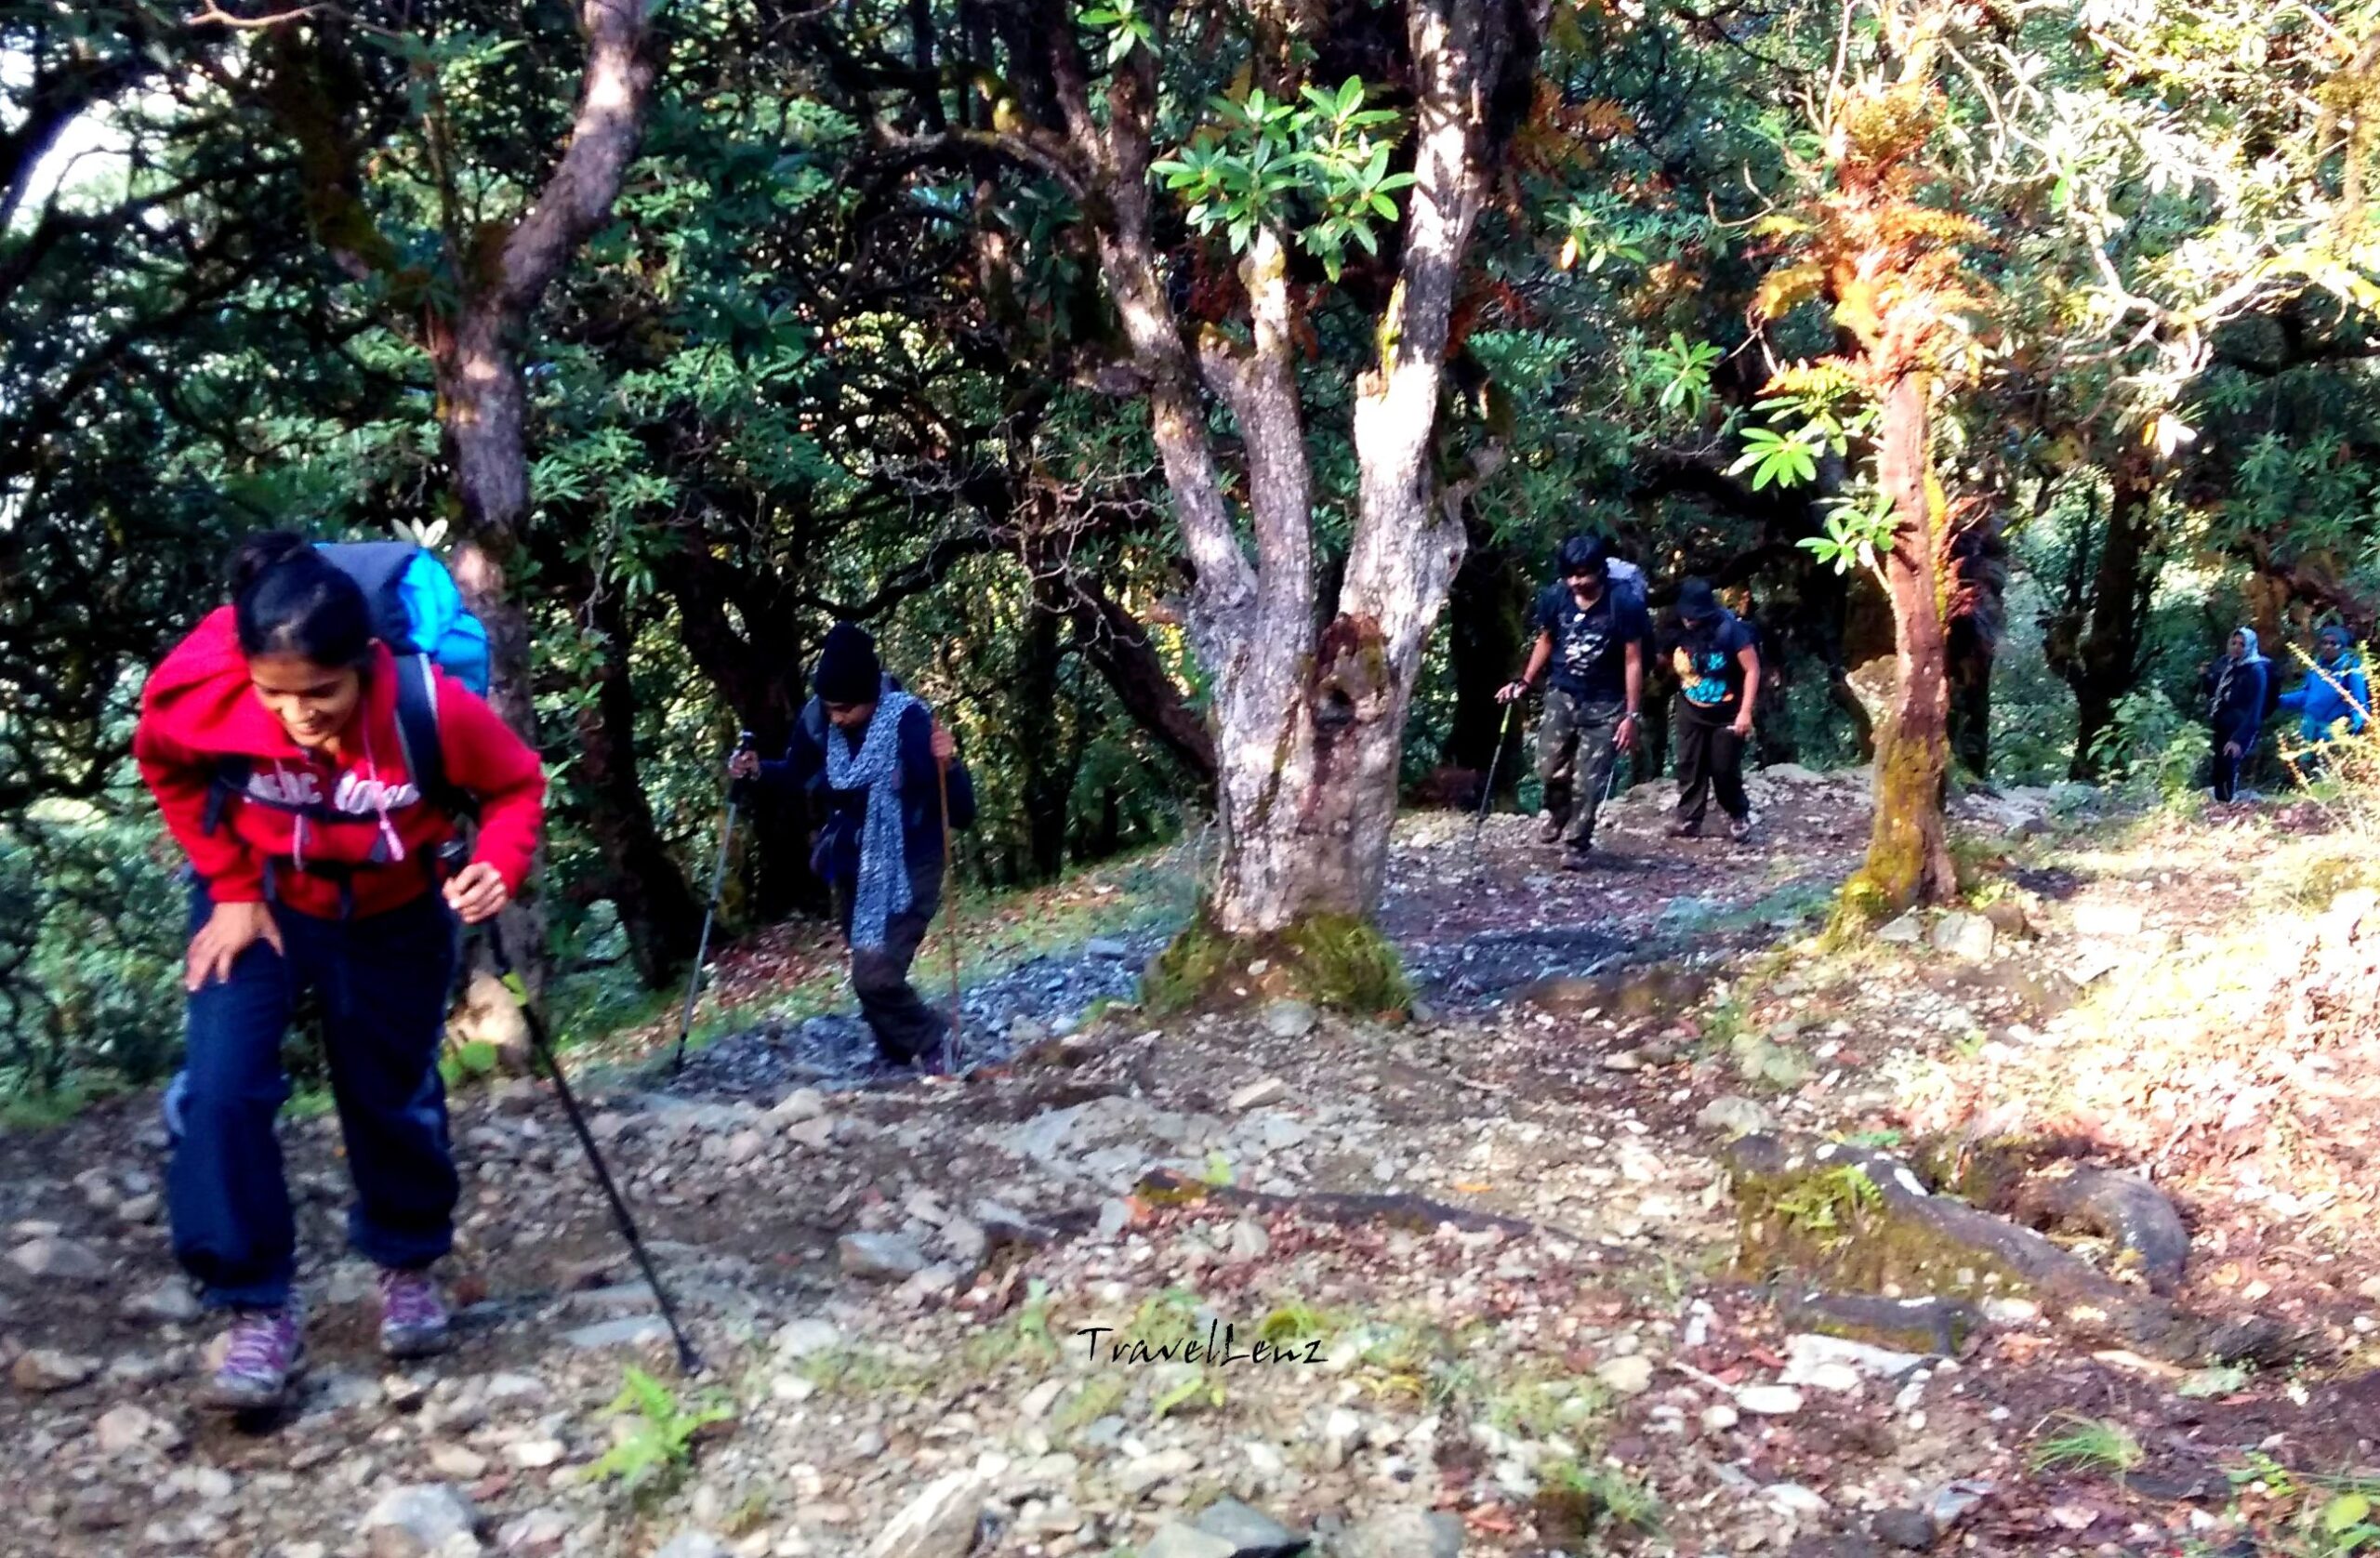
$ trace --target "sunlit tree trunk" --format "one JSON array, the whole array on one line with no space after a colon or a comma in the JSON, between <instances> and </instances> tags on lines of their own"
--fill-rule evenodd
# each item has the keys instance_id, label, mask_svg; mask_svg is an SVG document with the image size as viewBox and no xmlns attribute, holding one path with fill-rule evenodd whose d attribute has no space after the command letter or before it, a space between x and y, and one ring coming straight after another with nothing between
<instances>
[{"instance_id":1,"label":"sunlit tree trunk","mask_svg":"<svg viewBox=\"0 0 2380 1558\"><path fill-rule=\"evenodd\" d=\"M1884 570L1894 614L1897 680L1893 696L1877 731L1873 830L1862 878L1864 888L1885 906L1947 902L1957 891L1942 799L1949 758L1946 613L1948 571L1944 549L1948 515L1928 461L1928 389L1925 376L1912 371L1897 378L1883 397L1878 456L1879 483L1892 500L1897 527Z\"/></svg>"}]
</instances>

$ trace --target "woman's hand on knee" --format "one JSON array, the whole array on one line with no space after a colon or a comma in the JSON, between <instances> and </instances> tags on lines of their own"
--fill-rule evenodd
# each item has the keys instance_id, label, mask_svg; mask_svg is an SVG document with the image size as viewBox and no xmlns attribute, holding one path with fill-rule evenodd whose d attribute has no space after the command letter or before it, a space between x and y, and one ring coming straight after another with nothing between
<instances>
[{"instance_id":1,"label":"woman's hand on knee","mask_svg":"<svg viewBox=\"0 0 2380 1558\"><path fill-rule=\"evenodd\" d=\"M228 979L238 957L260 939L279 954L284 952L282 937L269 907L261 902L216 904L207 921L191 940L186 962L185 989L192 994L211 983Z\"/></svg>"}]
</instances>

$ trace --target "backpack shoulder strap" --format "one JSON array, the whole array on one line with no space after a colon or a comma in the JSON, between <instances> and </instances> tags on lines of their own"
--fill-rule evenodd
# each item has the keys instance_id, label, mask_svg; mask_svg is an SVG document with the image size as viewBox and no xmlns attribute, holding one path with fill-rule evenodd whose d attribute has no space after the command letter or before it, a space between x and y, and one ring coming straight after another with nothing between
<instances>
[{"instance_id":1,"label":"backpack shoulder strap","mask_svg":"<svg viewBox=\"0 0 2380 1558\"><path fill-rule=\"evenodd\" d=\"M426 800L456 817L470 817L477 810L471 798L452 785L446 773L440 728L435 664L427 653L395 656L393 663L397 679L396 720L406 768Z\"/></svg>"},{"instance_id":2,"label":"backpack shoulder strap","mask_svg":"<svg viewBox=\"0 0 2380 1558\"><path fill-rule=\"evenodd\" d=\"M216 759L214 775L203 815L202 833L211 836L220 826L229 806L245 796L254 763L247 756L225 755Z\"/></svg>"}]
</instances>

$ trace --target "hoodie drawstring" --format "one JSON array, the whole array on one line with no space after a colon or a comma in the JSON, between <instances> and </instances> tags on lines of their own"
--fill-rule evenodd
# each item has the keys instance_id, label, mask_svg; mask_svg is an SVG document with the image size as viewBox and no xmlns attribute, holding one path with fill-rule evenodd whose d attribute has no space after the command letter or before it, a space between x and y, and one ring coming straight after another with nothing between
<instances>
[{"instance_id":1,"label":"hoodie drawstring","mask_svg":"<svg viewBox=\"0 0 2380 1558\"><path fill-rule=\"evenodd\" d=\"M402 841L390 821L388 802L389 787L379 775L369 737L367 726L361 729L364 761L371 777L374 804L380 836L388 849L387 862L393 864L403 861L407 856ZM408 782L414 776L407 774Z\"/></svg>"}]
</instances>

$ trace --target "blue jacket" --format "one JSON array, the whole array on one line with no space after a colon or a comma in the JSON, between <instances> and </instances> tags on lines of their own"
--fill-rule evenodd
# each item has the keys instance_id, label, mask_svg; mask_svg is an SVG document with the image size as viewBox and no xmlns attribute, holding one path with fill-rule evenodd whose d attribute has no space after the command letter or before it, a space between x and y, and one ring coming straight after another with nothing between
<instances>
[{"instance_id":1,"label":"blue jacket","mask_svg":"<svg viewBox=\"0 0 2380 1558\"><path fill-rule=\"evenodd\" d=\"M2371 706L2368 680L2362 667L2350 653L2343 652L2334 660L2318 662L2318 669L2310 670L2300 687L2279 697L2280 707L2299 712L2299 737L2309 744L2329 741L2334 723L2345 720L2351 733L2361 733Z\"/></svg>"},{"instance_id":2,"label":"blue jacket","mask_svg":"<svg viewBox=\"0 0 2380 1558\"><path fill-rule=\"evenodd\" d=\"M773 788L806 793L823 824L811 863L821 878L838 887L848 887L857 879L860 838L866 819L866 790L837 790L826 782L825 741L844 741L855 751L866 732L849 735L829 726L815 697L806 705L783 759L760 762L759 778ZM908 709L899 729L905 855L912 872L939 872L944 865L941 806L942 785L931 746L932 716L922 703ZM954 760L947 774L952 827L962 829L972 825L977 812L971 774L964 764Z\"/></svg>"}]
</instances>

